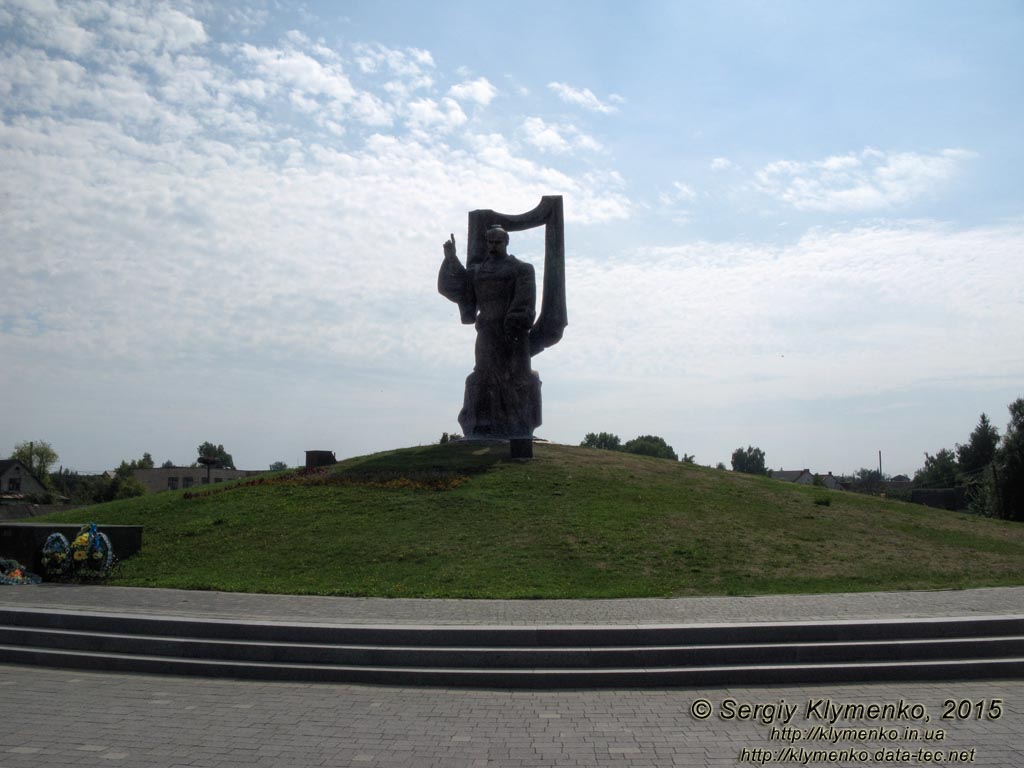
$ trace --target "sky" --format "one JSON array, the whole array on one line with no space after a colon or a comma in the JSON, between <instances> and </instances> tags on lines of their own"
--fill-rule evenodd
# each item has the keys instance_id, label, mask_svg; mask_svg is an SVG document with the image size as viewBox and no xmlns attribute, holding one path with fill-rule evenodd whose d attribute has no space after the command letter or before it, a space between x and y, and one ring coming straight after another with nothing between
<instances>
[{"instance_id":1,"label":"sky","mask_svg":"<svg viewBox=\"0 0 1024 768\"><path fill-rule=\"evenodd\" d=\"M928 453L966 442L982 411L1003 431L1009 403L1024 394L1024 8L1020 2L546 2L144 2L0 0L0 452L23 440L47 440L73 471L101 471L143 454L187 465L203 441L223 444L241 469L302 464L305 450L333 450L339 458L431 442L457 429L464 382L473 365L474 331L435 287L448 233L464 254L468 210L527 211L551 193L564 196L568 325L562 341L532 360L543 381L543 439L577 445L588 432L659 436L703 465L727 464L736 447L760 446L769 467L843 473L882 464L885 474L914 473ZM543 234L513 233L509 251L543 269Z\"/></svg>"}]
</instances>

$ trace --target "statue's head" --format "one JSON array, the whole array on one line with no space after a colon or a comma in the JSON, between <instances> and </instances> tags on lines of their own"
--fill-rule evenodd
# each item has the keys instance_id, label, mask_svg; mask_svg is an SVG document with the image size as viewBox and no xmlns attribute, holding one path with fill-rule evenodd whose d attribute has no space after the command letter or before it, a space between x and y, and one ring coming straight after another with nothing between
<instances>
[{"instance_id":1,"label":"statue's head","mask_svg":"<svg viewBox=\"0 0 1024 768\"><path fill-rule=\"evenodd\" d=\"M489 227L485 234L486 250L487 259L499 259L504 258L507 254L507 248L509 241L509 235L501 225L495 224Z\"/></svg>"}]
</instances>

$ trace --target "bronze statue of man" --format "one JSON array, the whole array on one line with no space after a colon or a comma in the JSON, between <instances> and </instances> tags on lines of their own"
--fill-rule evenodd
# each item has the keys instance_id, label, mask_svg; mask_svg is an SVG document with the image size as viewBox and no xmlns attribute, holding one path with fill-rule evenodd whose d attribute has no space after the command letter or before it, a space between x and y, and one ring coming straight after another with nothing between
<instances>
[{"instance_id":1,"label":"bronze statue of man","mask_svg":"<svg viewBox=\"0 0 1024 768\"><path fill-rule=\"evenodd\" d=\"M541 423L541 380L531 368L531 357L558 342L567 324L564 270L564 228L561 196L544 196L538 206L525 214L509 215L486 209L470 211L466 266L457 258L454 234L444 245L444 258L438 274L438 292L459 306L462 323L476 326L475 368L465 381L464 403L458 419L466 438L530 438ZM508 253L509 232L540 226L545 226L545 252L543 304L535 323L537 289L533 266Z\"/></svg>"},{"instance_id":2,"label":"bronze statue of man","mask_svg":"<svg viewBox=\"0 0 1024 768\"><path fill-rule=\"evenodd\" d=\"M444 258L438 278L438 290L445 297L457 303L463 311L473 312L477 332L474 369L466 381L464 404L458 419L466 437L520 438L532 436L534 429L541 424L540 380L538 374L531 370L529 333L535 318L536 285L533 267L506 252L510 237L500 225L494 224L485 232L485 259L465 268L457 259L454 235L444 244Z\"/></svg>"}]
</instances>

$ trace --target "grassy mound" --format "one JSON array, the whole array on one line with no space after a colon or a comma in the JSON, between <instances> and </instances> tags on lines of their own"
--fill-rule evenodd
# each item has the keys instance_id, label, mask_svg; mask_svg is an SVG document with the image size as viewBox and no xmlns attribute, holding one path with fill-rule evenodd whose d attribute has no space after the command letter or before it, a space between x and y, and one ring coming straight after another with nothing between
<instances>
[{"instance_id":1,"label":"grassy mound","mask_svg":"<svg viewBox=\"0 0 1024 768\"><path fill-rule=\"evenodd\" d=\"M316 473L284 472L248 481L159 494L49 516L49 520L145 525L143 552L123 563L111 582L126 585L264 592L407 597L519 598L669 596L956 588L1024 584L1024 525L1009 523L628 454L555 445L537 445L533 462L509 462L507 444L452 443L395 451L352 459Z\"/></svg>"}]
</instances>

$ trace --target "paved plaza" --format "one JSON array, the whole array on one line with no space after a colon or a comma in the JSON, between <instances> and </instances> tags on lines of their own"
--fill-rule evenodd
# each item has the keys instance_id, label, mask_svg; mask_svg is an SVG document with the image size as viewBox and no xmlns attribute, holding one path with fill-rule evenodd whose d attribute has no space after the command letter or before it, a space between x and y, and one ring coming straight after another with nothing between
<instances>
[{"instance_id":1,"label":"paved plaza","mask_svg":"<svg viewBox=\"0 0 1024 768\"><path fill-rule=\"evenodd\" d=\"M1015 768L1024 764L1024 680L652 690L525 692L266 682L101 673L0 665L0 768L123 766L146 768L246 766L512 766L970 765ZM266 620L377 624L566 624L685 623L947 616L1012 615L1024 613L1024 588L847 595L604 601L422 601L244 595L98 587L0 589L0 605Z\"/></svg>"},{"instance_id":2,"label":"paved plaza","mask_svg":"<svg viewBox=\"0 0 1024 768\"><path fill-rule=\"evenodd\" d=\"M923 749L962 752L972 765L1011 768L1024 765L1024 681L1007 681L642 691L513 692L254 682L110 674L0 666L0 768L130 766L139 768L325 766L436 766L440 767L530 766L732 766L761 764L766 751L795 750L788 762L770 761L772 765L801 763L799 750L867 750L868 761L813 760L812 765L891 765L895 762L874 758L880 749L906 748L911 754L903 765L957 765L961 762L909 760ZM772 726L760 721L721 720L726 701L755 704L796 704L800 709L787 726L810 730L804 709L822 698L837 704L900 702L925 705L930 723L895 721L842 721L848 727L921 728L918 740L861 739L834 744L827 739L771 740ZM944 700L951 698L976 702L1003 701L999 719L941 721ZM707 720L697 719L690 711L698 700L707 700L716 711Z\"/></svg>"},{"instance_id":3,"label":"paved plaza","mask_svg":"<svg viewBox=\"0 0 1024 768\"><path fill-rule=\"evenodd\" d=\"M33 587L0 589L0 606L248 620L381 625L484 625L488 626L674 624L839 620L1024 615L1024 587L954 590L733 597L654 598L603 600L482 600L322 597L52 584Z\"/></svg>"}]
</instances>

